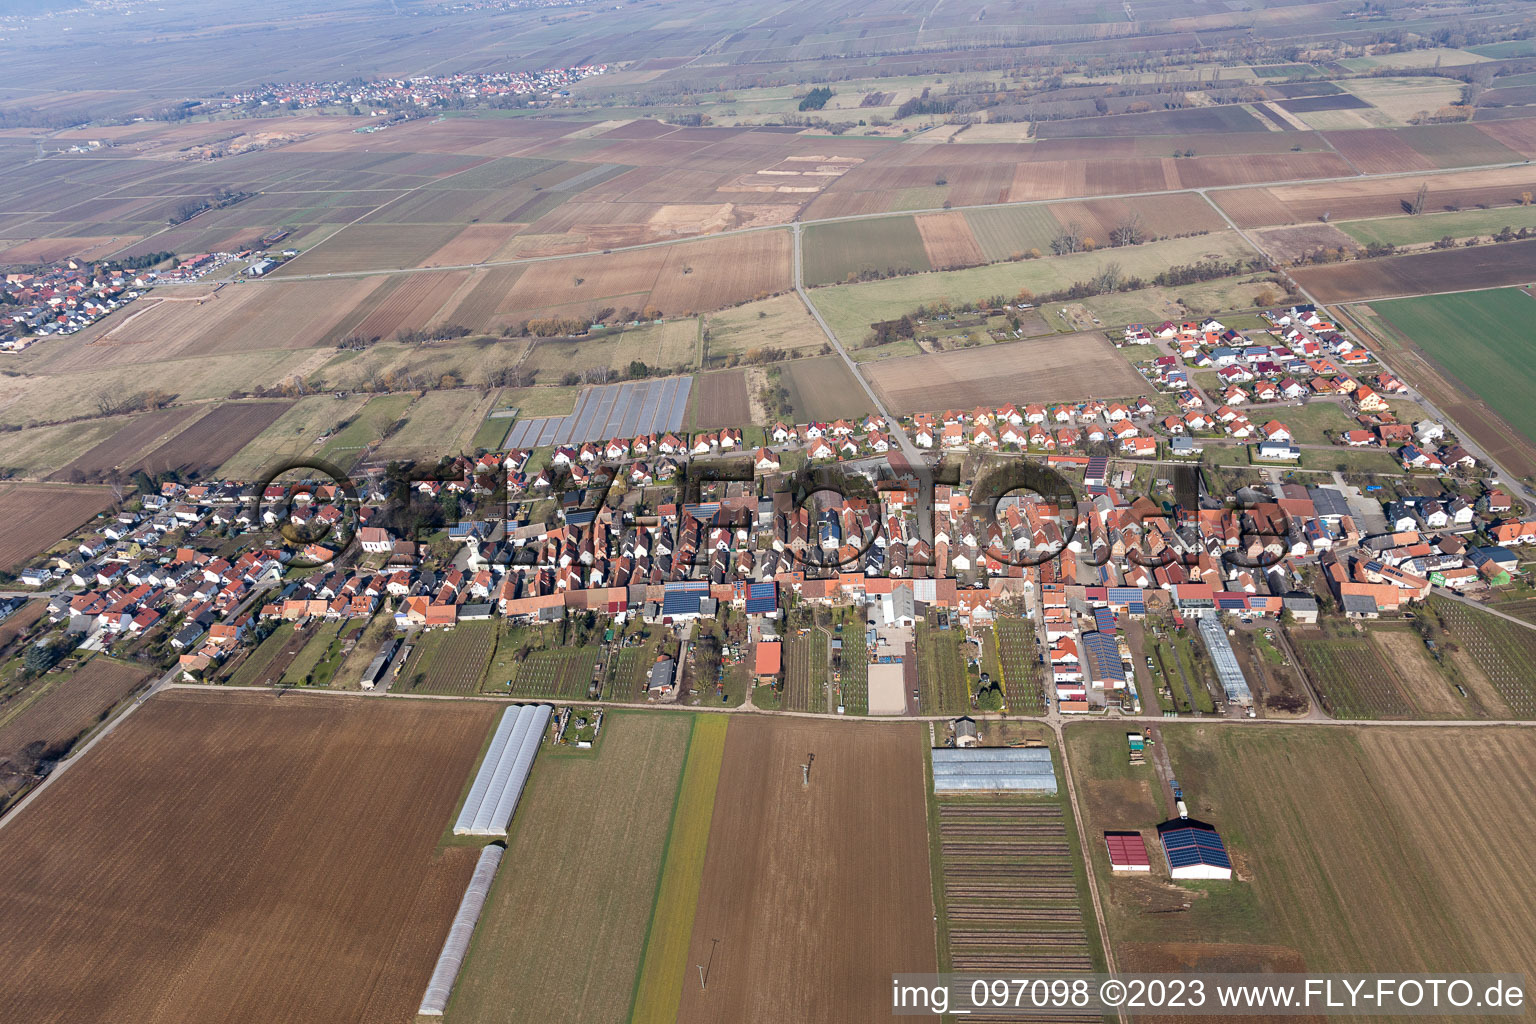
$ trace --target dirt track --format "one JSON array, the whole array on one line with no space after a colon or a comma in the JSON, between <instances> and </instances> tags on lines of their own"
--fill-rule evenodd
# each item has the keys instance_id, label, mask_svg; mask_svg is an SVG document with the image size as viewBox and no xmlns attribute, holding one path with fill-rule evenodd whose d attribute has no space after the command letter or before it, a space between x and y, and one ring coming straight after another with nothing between
<instances>
[{"instance_id":1,"label":"dirt track","mask_svg":"<svg viewBox=\"0 0 1536 1024\"><path fill-rule=\"evenodd\" d=\"M936 969L921 738L917 727L849 728L841 723L740 718L730 723L688 963L709 963L708 988L701 991L695 969L684 986L679 1022L884 1022L890 1019L890 975L897 971L931 972ZM802 787L800 765L814 752L810 788Z\"/></svg>"},{"instance_id":2,"label":"dirt track","mask_svg":"<svg viewBox=\"0 0 1536 1024\"><path fill-rule=\"evenodd\" d=\"M399 703L353 699L174 692L159 695L0 833L0 861L8 866L0 891L0 956L9 967L0 999L0 1020L149 1022L406 1022L412 1017L475 858L469 847L433 853L495 711L490 706Z\"/></svg>"}]
</instances>

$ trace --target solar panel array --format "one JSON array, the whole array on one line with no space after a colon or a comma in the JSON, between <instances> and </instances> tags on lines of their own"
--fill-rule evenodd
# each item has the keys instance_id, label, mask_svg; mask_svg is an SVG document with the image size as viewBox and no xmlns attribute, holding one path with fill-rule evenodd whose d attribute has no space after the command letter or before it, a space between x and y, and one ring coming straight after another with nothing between
<instances>
[{"instance_id":1,"label":"solar panel array","mask_svg":"<svg viewBox=\"0 0 1536 1024\"><path fill-rule=\"evenodd\" d=\"M1187 867L1199 864L1230 869L1231 863L1220 837L1214 830L1190 826L1167 829L1161 833L1161 839L1171 868Z\"/></svg>"},{"instance_id":2,"label":"solar panel array","mask_svg":"<svg viewBox=\"0 0 1536 1024\"><path fill-rule=\"evenodd\" d=\"M515 448L577 444L680 430L692 385L692 376L587 387L581 392L572 413L566 416L519 419L509 432L502 447Z\"/></svg>"}]
</instances>

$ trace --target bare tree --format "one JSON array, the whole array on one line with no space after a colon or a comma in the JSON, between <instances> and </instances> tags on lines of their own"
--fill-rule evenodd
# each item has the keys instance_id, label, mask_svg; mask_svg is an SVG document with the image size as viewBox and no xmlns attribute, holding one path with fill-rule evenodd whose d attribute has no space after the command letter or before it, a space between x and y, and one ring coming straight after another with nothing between
<instances>
[{"instance_id":1,"label":"bare tree","mask_svg":"<svg viewBox=\"0 0 1536 1024\"><path fill-rule=\"evenodd\" d=\"M1139 213L1132 213L1119 224L1110 229L1110 241L1112 246L1137 245L1146 240L1146 234Z\"/></svg>"}]
</instances>

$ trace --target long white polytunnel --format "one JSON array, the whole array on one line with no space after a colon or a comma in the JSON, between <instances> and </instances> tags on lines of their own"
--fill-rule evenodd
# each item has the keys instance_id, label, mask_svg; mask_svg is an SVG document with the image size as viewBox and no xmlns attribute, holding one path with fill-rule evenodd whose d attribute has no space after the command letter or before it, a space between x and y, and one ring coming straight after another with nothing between
<instances>
[{"instance_id":1,"label":"long white polytunnel","mask_svg":"<svg viewBox=\"0 0 1536 1024\"><path fill-rule=\"evenodd\" d=\"M454 826L453 833L461 835L505 836L511 819L552 713L551 705L525 705L506 708Z\"/></svg>"},{"instance_id":2,"label":"long white polytunnel","mask_svg":"<svg viewBox=\"0 0 1536 1024\"><path fill-rule=\"evenodd\" d=\"M484 848L458 909L418 1010L419 1015L442 1016L444 1012L505 849L501 844L491 844Z\"/></svg>"}]
</instances>

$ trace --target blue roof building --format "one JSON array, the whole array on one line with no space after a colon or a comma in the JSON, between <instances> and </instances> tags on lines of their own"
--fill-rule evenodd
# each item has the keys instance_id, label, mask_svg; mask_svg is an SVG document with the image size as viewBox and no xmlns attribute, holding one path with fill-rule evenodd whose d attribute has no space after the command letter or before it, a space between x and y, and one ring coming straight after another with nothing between
<instances>
[{"instance_id":1,"label":"blue roof building","mask_svg":"<svg viewBox=\"0 0 1536 1024\"><path fill-rule=\"evenodd\" d=\"M1210 879L1229 880L1232 875L1232 864L1223 843L1214 826L1189 818L1179 818L1159 825L1158 830L1172 877L1176 879Z\"/></svg>"}]
</instances>

